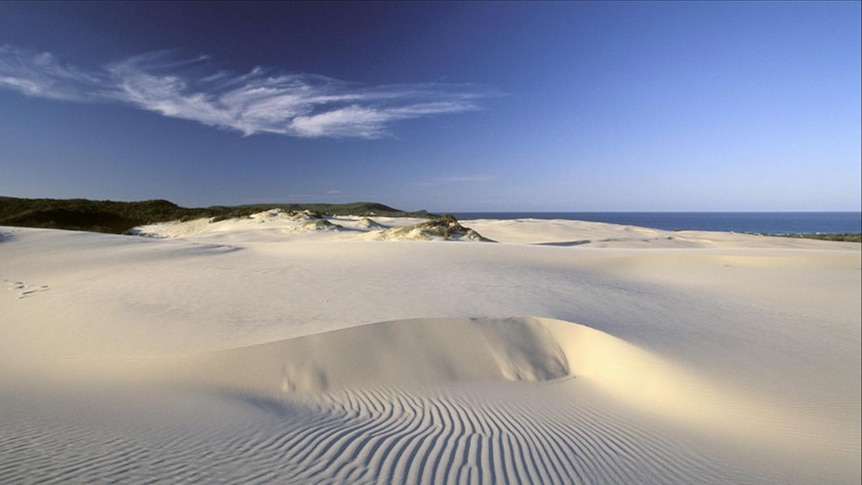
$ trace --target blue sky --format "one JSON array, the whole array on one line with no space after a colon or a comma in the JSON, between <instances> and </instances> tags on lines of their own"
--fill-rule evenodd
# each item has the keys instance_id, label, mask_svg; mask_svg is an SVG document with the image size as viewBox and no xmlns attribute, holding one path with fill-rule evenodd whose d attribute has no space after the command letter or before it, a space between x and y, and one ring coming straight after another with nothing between
<instances>
[{"instance_id":1,"label":"blue sky","mask_svg":"<svg viewBox=\"0 0 862 485\"><path fill-rule=\"evenodd\" d=\"M410 210L455 211L660 211L861 210L862 151L860 2L284 3L92 3L0 2L0 196L133 200L165 198L185 206L229 205L260 202L332 202L375 201Z\"/></svg>"}]
</instances>

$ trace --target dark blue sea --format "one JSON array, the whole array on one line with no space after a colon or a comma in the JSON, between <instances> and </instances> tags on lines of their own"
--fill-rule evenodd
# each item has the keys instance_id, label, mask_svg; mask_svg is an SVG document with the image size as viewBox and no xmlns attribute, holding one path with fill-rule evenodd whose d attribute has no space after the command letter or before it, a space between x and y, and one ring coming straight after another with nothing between
<instances>
[{"instance_id":1,"label":"dark blue sea","mask_svg":"<svg viewBox=\"0 0 862 485\"><path fill-rule=\"evenodd\" d=\"M665 230L696 230L782 234L805 233L862 233L862 213L858 212L457 212L452 215L464 220L482 218L507 219L529 218L542 219L562 219L609 223L653 228Z\"/></svg>"}]
</instances>

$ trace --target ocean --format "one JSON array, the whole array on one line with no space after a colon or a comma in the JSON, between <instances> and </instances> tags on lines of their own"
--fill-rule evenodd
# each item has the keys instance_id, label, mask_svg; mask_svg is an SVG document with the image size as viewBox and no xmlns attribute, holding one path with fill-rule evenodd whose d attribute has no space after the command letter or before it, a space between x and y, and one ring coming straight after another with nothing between
<instances>
[{"instance_id":1,"label":"ocean","mask_svg":"<svg viewBox=\"0 0 862 485\"><path fill-rule=\"evenodd\" d=\"M454 212L454 216L461 220L485 218L502 219L532 218L539 219L560 219L599 222L646 227L667 230L696 230L777 234L856 233L862 232L862 212Z\"/></svg>"}]
</instances>

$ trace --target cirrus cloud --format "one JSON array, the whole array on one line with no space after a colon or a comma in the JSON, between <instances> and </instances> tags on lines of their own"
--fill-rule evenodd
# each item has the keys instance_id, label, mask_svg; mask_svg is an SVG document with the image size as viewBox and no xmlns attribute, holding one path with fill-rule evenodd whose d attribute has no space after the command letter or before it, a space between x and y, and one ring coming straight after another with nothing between
<instances>
[{"instance_id":1,"label":"cirrus cloud","mask_svg":"<svg viewBox=\"0 0 862 485\"><path fill-rule=\"evenodd\" d=\"M249 135L264 133L310 138L379 138L389 134L392 123L403 120L459 113L480 109L479 100L493 95L490 90L467 84L422 83L372 86L346 82L315 74L279 74L259 67L244 75L212 70L207 57L176 61L166 52L145 54L116 62L90 72L63 63L50 53L39 53L9 46L0 46L0 87L30 96L65 101L122 103L169 117L184 119Z\"/></svg>"}]
</instances>

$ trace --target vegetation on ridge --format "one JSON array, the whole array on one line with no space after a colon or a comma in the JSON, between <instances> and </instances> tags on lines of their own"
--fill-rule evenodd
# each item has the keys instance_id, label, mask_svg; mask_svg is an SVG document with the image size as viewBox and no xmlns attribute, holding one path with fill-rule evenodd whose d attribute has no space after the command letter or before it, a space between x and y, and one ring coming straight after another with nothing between
<instances>
[{"instance_id":1,"label":"vegetation on ridge","mask_svg":"<svg viewBox=\"0 0 862 485\"><path fill-rule=\"evenodd\" d=\"M473 229L461 225L453 215L449 214L442 215L421 223L405 226L392 228L383 230L382 234L384 238L393 237L397 238L420 239L433 239L456 240L466 239L475 241L488 242L495 242L492 240L484 237Z\"/></svg>"},{"instance_id":2,"label":"vegetation on ridge","mask_svg":"<svg viewBox=\"0 0 862 485\"><path fill-rule=\"evenodd\" d=\"M357 216L432 217L427 211L406 212L377 203L362 202L343 204L259 204L236 206L214 206L206 208L184 208L166 200L151 200L134 202L98 201L83 199L31 199L0 197L0 225L75 230L122 234L137 226L161 222L202 218L211 218L218 220L245 216L276 208L288 211L308 211L322 215L336 216L351 215Z\"/></svg>"},{"instance_id":3,"label":"vegetation on ridge","mask_svg":"<svg viewBox=\"0 0 862 485\"><path fill-rule=\"evenodd\" d=\"M832 241L851 242L862 243L862 233L809 233L787 234L764 234L766 236L781 237L798 238L824 240Z\"/></svg>"}]
</instances>

